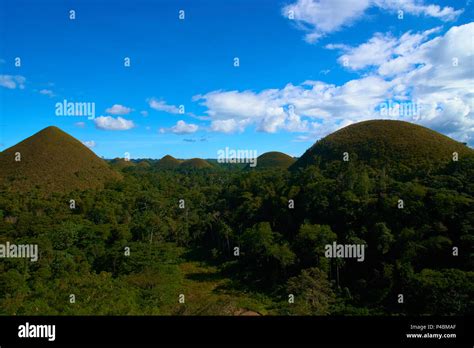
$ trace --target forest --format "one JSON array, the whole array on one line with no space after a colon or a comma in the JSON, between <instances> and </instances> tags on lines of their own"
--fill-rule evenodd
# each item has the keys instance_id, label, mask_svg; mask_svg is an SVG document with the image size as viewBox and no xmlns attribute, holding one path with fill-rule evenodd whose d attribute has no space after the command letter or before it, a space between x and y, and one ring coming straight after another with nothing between
<instances>
[{"instance_id":1,"label":"forest","mask_svg":"<svg viewBox=\"0 0 474 348\"><path fill-rule=\"evenodd\" d=\"M470 152L442 165L430 161L409 168L406 163L421 163L414 149L408 162L385 159L387 151L378 146L377 162L358 160L355 154L347 161L313 153L331 153L333 146L329 137L314 146L291 166L285 154L280 167L277 153L272 153L266 165L260 156L257 166L219 164L196 159L191 163L207 165L172 165L176 160L167 155L163 160L109 161L107 170L114 170L121 179L107 181L102 188L46 191L31 183L28 190L14 190L10 173L0 187L0 242L33 243L38 245L39 256L36 262L25 259L0 259L0 315L343 315L464 315L474 313L474 274L473 269L474 223L474 157ZM364 246L364 259L325 256L325 246L334 243ZM27 154L28 141L19 147Z\"/></svg>"},{"instance_id":2,"label":"forest","mask_svg":"<svg viewBox=\"0 0 474 348\"><path fill-rule=\"evenodd\" d=\"M296 173L284 170L244 171L237 169L221 168L156 170L153 166L131 166L123 169L124 180L109 184L102 190L82 190L63 195L56 194L46 200L40 191L2 193L0 200L0 242L12 240L39 244L40 261L5 259L0 262L0 314L191 314L233 314L241 308L263 314L286 315L390 315L431 314L455 315L473 313L473 270L472 256L474 216L474 160L469 158L423 178L400 181L368 166L358 167L339 162L323 170L312 165ZM367 244L365 261L324 258L324 246L333 242ZM193 288L183 286L184 274L180 266L191 259L198 262L189 264L202 269L193 274L199 293L199 280L216 281L228 279L202 298L193 299ZM403 209L398 208L399 197L403 197ZM181 292L186 296L183 304L178 299ZM294 303L289 303L289 294L294 294ZM403 294L403 303L399 303L399 294ZM71 293L75 298L75 304L70 301Z\"/></svg>"}]
</instances>

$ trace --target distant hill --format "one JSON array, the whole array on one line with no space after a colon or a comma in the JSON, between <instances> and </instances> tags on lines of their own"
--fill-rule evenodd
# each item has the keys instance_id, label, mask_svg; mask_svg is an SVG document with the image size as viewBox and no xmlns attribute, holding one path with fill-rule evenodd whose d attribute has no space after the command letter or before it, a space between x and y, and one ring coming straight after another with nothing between
<instances>
[{"instance_id":1,"label":"distant hill","mask_svg":"<svg viewBox=\"0 0 474 348\"><path fill-rule=\"evenodd\" d=\"M144 168L148 168L152 165L146 160L141 160L137 162L136 161L136 166L139 167Z\"/></svg>"},{"instance_id":2,"label":"distant hill","mask_svg":"<svg viewBox=\"0 0 474 348\"><path fill-rule=\"evenodd\" d=\"M125 158L116 158L112 160L111 159L110 163L112 167L116 169L121 170L128 167L134 166L137 164L133 162L134 161L123 159Z\"/></svg>"},{"instance_id":3,"label":"distant hill","mask_svg":"<svg viewBox=\"0 0 474 348\"><path fill-rule=\"evenodd\" d=\"M341 129L316 142L313 146L306 151L291 168L293 170L315 164L323 167L333 161L342 161L345 152L349 153L349 160L362 162L373 167L390 169L395 172L409 172L415 170L426 170L440 167L453 160L453 152L457 152L460 157L474 154L473 150L461 143L430 129L404 121L386 120L372 120L354 124Z\"/></svg>"},{"instance_id":4,"label":"distant hill","mask_svg":"<svg viewBox=\"0 0 474 348\"><path fill-rule=\"evenodd\" d=\"M159 169L175 169L179 167L179 165L184 161L181 161L169 155L166 155L158 161L156 162L154 166Z\"/></svg>"},{"instance_id":5,"label":"distant hill","mask_svg":"<svg viewBox=\"0 0 474 348\"><path fill-rule=\"evenodd\" d=\"M66 192L77 189L100 188L106 181L120 179L121 175L110 168L106 162L95 155L91 150L76 139L56 127L52 126L46 128L17 144L0 153L0 184L8 190L19 191L29 191L36 188L50 192ZM21 155L21 161L15 161L16 153Z\"/></svg>"},{"instance_id":6,"label":"distant hill","mask_svg":"<svg viewBox=\"0 0 474 348\"><path fill-rule=\"evenodd\" d=\"M274 152L268 152L261 155L257 157L257 165L254 167L250 167L250 165L246 165L246 169L256 169L260 170L265 169L286 169L292 165L296 160L292 157L284 153L280 152L272 151Z\"/></svg>"},{"instance_id":7,"label":"distant hill","mask_svg":"<svg viewBox=\"0 0 474 348\"><path fill-rule=\"evenodd\" d=\"M211 168L213 167L210 163L202 159L198 158L191 158L193 159L186 160L181 163L179 167L183 169L194 169Z\"/></svg>"}]
</instances>

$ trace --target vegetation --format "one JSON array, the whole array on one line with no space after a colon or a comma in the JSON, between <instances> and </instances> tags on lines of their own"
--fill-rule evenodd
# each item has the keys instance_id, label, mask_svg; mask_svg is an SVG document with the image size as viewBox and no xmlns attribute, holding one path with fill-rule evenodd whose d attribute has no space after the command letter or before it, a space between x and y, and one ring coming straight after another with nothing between
<instances>
[{"instance_id":1,"label":"vegetation","mask_svg":"<svg viewBox=\"0 0 474 348\"><path fill-rule=\"evenodd\" d=\"M121 170L128 167L136 165L135 164L134 162L124 158L116 158L111 161L110 162L112 168L116 169Z\"/></svg>"},{"instance_id":2,"label":"vegetation","mask_svg":"<svg viewBox=\"0 0 474 348\"><path fill-rule=\"evenodd\" d=\"M343 160L344 153L348 153L350 162L363 163L376 168L384 168L388 174L398 177L403 176L408 176L412 178L430 170L440 168L453 160L453 153L457 152L460 157L474 153L467 146L441 134L427 128L402 121L386 120L372 120L354 124L339 130L319 141L304 153L291 169L303 168L309 165L315 165L330 166L333 161L339 161Z\"/></svg>"},{"instance_id":3,"label":"vegetation","mask_svg":"<svg viewBox=\"0 0 474 348\"><path fill-rule=\"evenodd\" d=\"M37 262L14 258L0 259L0 314L71 314L248 315L465 315L474 313L474 265L472 253L474 242L474 158L469 148L458 147L459 161L443 161L456 142L445 140L438 160L419 165L402 160L390 150L374 152L374 157L365 159L363 154L346 162L339 156L318 158L313 164L306 154L291 171L276 168L263 171L248 171L238 167L219 167L217 163L198 170L194 168L159 169L152 161L150 166L130 166L121 170L122 180L112 180L101 189L81 188L44 192L34 186L18 191L3 189L0 198L0 242L35 243L39 245L40 257ZM367 245L363 263L353 258L327 258L324 246L333 243ZM420 137L409 137L399 129L413 161L423 159ZM381 138L379 127L364 128L364 137L369 144ZM356 124L341 132L349 145L351 129L355 138L360 134ZM51 175L61 177L64 173L54 163L50 163ZM331 151L343 151L331 134ZM66 166L66 155L49 148L62 162ZM308 152L318 151L322 140ZM179 294L185 295L185 303L179 303ZM75 294L76 303L70 303L70 294ZM359 148L355 145L348 151L352 154ZM71 210L70 199L75 199L75 207ZM405 299L399 303L400 293Z\"/></svg>"},{"instance_id":4,"label":"vegetation","mask_svg":"<svg viewBox=\"0 0 474 348\"><path fill-rule=\"evenodd\" d=\"M166 155L156 163L156 168L161 169L174 169L178 168L182 161L178 160L175 158L169 155Z\"/></svg>"},{"instance_id":5,"label":"vegetation","mask_svg":"<svg viewBox=\"0 0 474 348\"><path fill-rule=\"evenodd\" d=\"M4 191L26 191L38 189L48 192L52 191L61 192L77 189L100 188L108 181L121 179L121 175L110 169L106 162L98 157L87 147L77 140L56 127L48 127L10 148L0 153L0 185Z\"/></svg>"},{"instance_id":6,"label":"vegetation","mask_svg":"<svg viewBox=\"0 0 474 348\"><path fill-rule=\"evenodd\" d=\"M191 158L193 159L186 160L181 163L179 167L185 169L194 169L211 168L212 166L210 163L205 160L198 158Z\"/></svg>"},{"instance_id":7,"label":"vegetation","mask_svg":"<svg viewBox=\"0 0 474 348\"><path fill-rule=\"evenodd\" d=\"M276 169L274 168L286 169L292 165L296 160L292 157L280 152L268 152L261 155L257 157L257 164L254 168L259 170L266 169ZM248 166L247 169L252 169L252 167Z\"/></svg>"}]
</instances>

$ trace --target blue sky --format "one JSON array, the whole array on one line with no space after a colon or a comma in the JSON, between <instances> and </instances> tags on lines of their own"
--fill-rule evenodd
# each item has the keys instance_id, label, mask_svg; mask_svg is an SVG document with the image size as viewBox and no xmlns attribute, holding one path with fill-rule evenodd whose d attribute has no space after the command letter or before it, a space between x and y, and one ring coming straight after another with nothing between
<instances>
[{"instance_id":1,"label":"blue sky","mask_svg":"<svg viewBox=\"0 0 474 348\"><path fill-rule=\"evenodd\" d=\"M277 150L298 157L319 138L351 123L374 118L393 118L419 123L472 145L474 141L473 90L473 47L466 40L473 34L472 5L469 1L317 0L272 1L268 0L184 1L38 1L0 0L0 150L7 148L47 126L55 125L87 144L98 154L107 158L122 157L126 151L134 158L146 157L159 158L167 154L180 158L216 158L218 149L255 149L259 153ZM64 101L95 103L95 119L79 116L57 116L55 104ZM380 114L380 108L389 101L420 106L420 112L413 114L400 107L388 116ZM124 67L124 57L130 57L130 67ZM179 10L184 10L184 21L179 18ZM21 58L21 66L15 66L16 57ZM70 10L75 10L75 19L70 19ZM234 66L234 58L239 58L239 67Z\"/></svg>"}]
</instances>

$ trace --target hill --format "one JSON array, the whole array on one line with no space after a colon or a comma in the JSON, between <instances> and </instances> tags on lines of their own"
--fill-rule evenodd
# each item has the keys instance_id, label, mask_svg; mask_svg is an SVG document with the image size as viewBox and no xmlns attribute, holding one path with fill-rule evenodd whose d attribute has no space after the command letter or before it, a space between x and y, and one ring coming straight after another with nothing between
<instances>
[{"instance_id":1,"label":"hill","mask_svg":"<svg viewBox=\"0 0 474 348\"><path fill-rule=\"evenodd\" d=\"M144 168L148 168L152 165L146 160L141 160L137 162L136 161L136 166L139 167Z\"/></svg>"},{"instance_id":2,"label":"hill","mask_svg":"<svg viewBox=\"0 0 474 348\"><path fill-rule=\"evenodd\" d=\"M155 167L159 169L174 169L178 168L182 161L179 160L170 155L166 155L157 162L156 161Z\"/></svg>"},{"instance_id":3,"label":"hill","mask_svg":"<svg viewBox=\"0 0 474 348\"><path fill-rule=\"evenodd\" d=\"M296 160L294 158L284 153L280 152L272 151L274 152L267 152L257 157L257 163L255 167L250 167L250 165L247 166L246 169L253 169L253 168L261 170L262 169L286 169L292 165Z\"/></svg>"},{"instance_id":4,"label":"hill","mask_svg":"<svg viewBox=\"0 0 474 348\"><path fill-rule=\"evenodd\" d=\"M213 167L210 163L202 159L198 158L191 158L193 159L186 160L181 163L179 167L185 169L194 169L211 168Z\"/></svg>"},{"instance_id":5,"label":"hill","mask_svg":"<svg viewBox=\"0 0 474 348\"><path fill-rule=\"evenodd\" d=\"M121 170L128 167L134 166L137 164L132 161L128 160L127 160L124 158L116 158L112 160L111 159L110 163L112 167L116 169Z\"/></svg>"},{"instance_id":6,"label":"hill","mask_svg":"<svg viewBox=\"0 0 474 348\"><path fill-rule=\"evenodd\" d=\"M385 168L397 173L415 170L426 170L438 168L452 161L454 152L458 153L460 158L466 155L474 154L473 150L461 143L428 128L403 121L387 120L372 120L354 124L341 129L316 142L290 169L304 168L309 165L315 164L323 167L332 161L342 161L345 152L349 153L349 160L361 162L377 168Z\"/></svg>"},{"instance_id":7,"label":"hill","mask_svg":"<svg viewBox=\"0 0 474 348\"><path fill-rule=\"evenodd\" d=\"M8 190L19 191L29 191L35 188L52 192L66 192L77 189L100 188L106 181L120 179L121 175L112 170L105 161L96 156L91 150L76 139L56 127L50 126L0 153L0 184ZM17 152L21 155L20 161L15 161Z\"/></svg>"}]
</instances>

